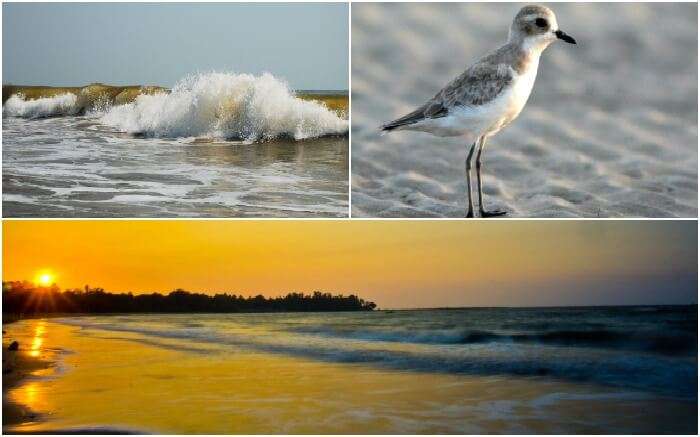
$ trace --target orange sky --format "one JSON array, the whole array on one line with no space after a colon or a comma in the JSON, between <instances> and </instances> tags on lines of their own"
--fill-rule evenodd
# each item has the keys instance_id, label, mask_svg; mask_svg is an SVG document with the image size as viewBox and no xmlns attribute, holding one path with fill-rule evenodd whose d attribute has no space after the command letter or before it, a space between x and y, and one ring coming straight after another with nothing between
<instances>
[{"instance_id":1,"label":"orange sky","mask_svg":"<svg viewBox=\"0 0 700 437\"><path fill-rule=\"evenodd\" d=\"M346 293L353 292L376 302L381 307L417 307L487 305L511 306L530 305L673 303L697 301L697 224L693 221L378 221L4 221L3 226L3 280L33 279L41 269L52 270L60 287L100 286L110 291L169 291L178 287L194 291L276 295L288 292L321 290Z\"/></svg>"}]
</instances>

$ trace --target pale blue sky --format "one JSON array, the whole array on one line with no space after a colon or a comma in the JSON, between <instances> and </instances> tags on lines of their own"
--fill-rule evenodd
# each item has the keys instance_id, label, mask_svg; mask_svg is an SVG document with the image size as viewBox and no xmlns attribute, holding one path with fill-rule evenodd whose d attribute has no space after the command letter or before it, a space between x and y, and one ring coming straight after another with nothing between
<instances>
[{"instance_id":1,"label":"pale blue sky","mask_svg":"<svg viewBox=\"0 0 700 437\"><path fill-rule=\"evenodd\" d=\"M257 74L267 71L285 79L294 89L348 89L348 6L344 3L309 4L179 3L175 4L119 3L86 4L82 3L3 3L3 84L73 86L97 82L113 84L153 84L171 86L179 79L189 73L215 70Z\"/></svg>"}]
</instances>

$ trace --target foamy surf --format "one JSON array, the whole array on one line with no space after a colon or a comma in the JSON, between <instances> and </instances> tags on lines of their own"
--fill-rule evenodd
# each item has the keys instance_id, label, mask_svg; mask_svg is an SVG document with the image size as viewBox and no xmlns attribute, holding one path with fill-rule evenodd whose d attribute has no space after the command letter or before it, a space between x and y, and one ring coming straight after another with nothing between
<instances>
[{"instance_id":1,"label":"foamy surf","mask_svg":"<svg viewBox=\"0 0 700 437\"><path fill-rule=\"evenodd\" d=\"M102 123L128 133L167 138L204 136L218 138L251 141L267 140L282 137L291 137L298 140L331 135L345 134L348 130L348 122L318 102L302 100L296 96L286 83L267 73L260 76L228 73L209 73L189 76L177 83L169 94L139 95L133 103L110 107L100 119Z\"/></svg>"},{"instance_id":2,"label":"foamy surf","mask_svg":"<svg viewBox=\"0 0 700 437\"><path fill-rule=\"evenodd\" d=\"M77 112L77 96L71 93L67 93L49 97L30 100L25 100L24 96L20 95L12 95L5 103L3 107L3 115L12 117L29 118L33 119L59 116L72 115Z\"/></svg>"}]
</instances>

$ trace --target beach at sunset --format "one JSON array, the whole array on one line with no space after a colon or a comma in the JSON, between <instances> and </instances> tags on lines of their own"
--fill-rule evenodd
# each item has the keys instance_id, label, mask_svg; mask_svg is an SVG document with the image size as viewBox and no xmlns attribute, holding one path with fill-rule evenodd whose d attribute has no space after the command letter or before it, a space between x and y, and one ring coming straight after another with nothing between
<instances>
[{"instance_id":1,"label":"beach at sunset","mask_svg":"<svg viewBox=\"0 0 700 437\"><path fill-rule=\"evenodd\" d=\"M458 222L83 221L12 221L3 223L3 366L5 374L3 428L5 432L135 432L140 433L347 434L696 433L697 423L697 230L692 222L611 222L589 223L485 222L467 227ZM474 247L483 247L479 257L470 256Z\"/></svg>"},{"instance_id":2,"label":"beach at sunset","mask_svg":"<svg viewBox=\"0 0 700 437\"><path fill-rule=\"evenodd\" d=\"M476 433L695 433L697 406L695 386L686 384L697 376L697 306L685 308L640 308L407 311L361 314L197 315L68 317L64 318L27 320L7 326L8 336L33 346L38 355L53 362L51 369L34 376L6 393L9 400L34 412L33 419L5 430L9 432L74 431L80 430L153 433L320 434L391 433L397 434ZM570 339L551 336L551 341L526 339L542 322L562 319L552 333L580 328L583 319L591 325L605 321L609 336L587 328L569 333ZM497 331L520 335L523 341L487 339ZM628 334L636 328L638 337Z\"/></svg>"}]
</instances>

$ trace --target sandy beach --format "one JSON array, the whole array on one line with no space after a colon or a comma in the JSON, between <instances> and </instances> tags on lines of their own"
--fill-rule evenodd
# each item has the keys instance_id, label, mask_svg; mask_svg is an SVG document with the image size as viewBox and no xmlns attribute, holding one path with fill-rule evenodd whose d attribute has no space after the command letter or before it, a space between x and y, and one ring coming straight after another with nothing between
<instances>
[{"instance_id":1,"label":"sandy beach","mask_svg":"<svg viewBox=\"0 0 700 437\"><path fill-rule=\"evenodd\" d=\"M579 45L553 44L541 57L537 80L529 102L517 120L489 141L484 157L484 190L486 207L508 211L510 217L697 217L697 4L559 4L549 4L557 15L560 27L577 39ZM467 146L458 139L440 138L418 132L396 132L380 137L378 126L417 108L480 56L504 42L512 18L523 4L359 4L352 6L352 215L356 217L464 217L466 200L464 165Z\"/></svg>"}]
</instances>

